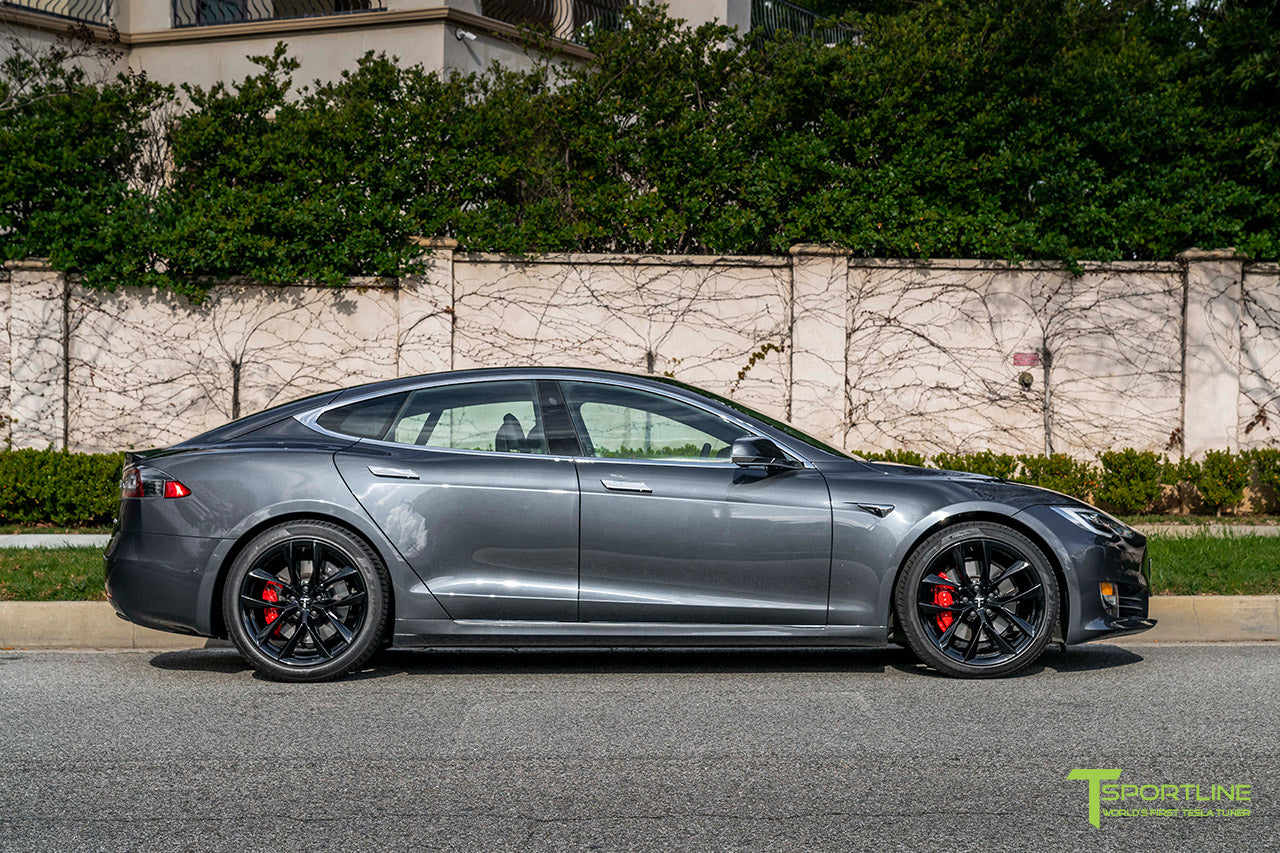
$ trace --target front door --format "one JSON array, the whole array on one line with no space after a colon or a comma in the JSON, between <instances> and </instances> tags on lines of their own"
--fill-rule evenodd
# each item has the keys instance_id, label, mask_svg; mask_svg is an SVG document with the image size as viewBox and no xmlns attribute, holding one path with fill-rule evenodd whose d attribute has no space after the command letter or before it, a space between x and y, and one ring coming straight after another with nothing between
<instances>
[{"instance_id":1,"label":"front door","mask_svg":"<svg viewBox=\"0 0 1280 853\"><path fill-rule=\"evenodd\" d=\"M590 382L561 382L561 388L584 453L577 465L581 496L580 619L587 622L826 625L831 558L832 521L828 489L822 475L813 468L768 471L738 467L728 459L731 443L747 431L717 414L658 392Z\"/></svg>"}]
</instances>

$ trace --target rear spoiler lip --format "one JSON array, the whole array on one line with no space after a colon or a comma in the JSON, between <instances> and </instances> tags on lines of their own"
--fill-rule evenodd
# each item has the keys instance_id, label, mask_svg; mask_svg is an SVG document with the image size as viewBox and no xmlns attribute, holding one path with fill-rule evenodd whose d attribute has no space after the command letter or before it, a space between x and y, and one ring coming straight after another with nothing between
<instances>
[{"instance_id":1,"label":"rear spoiler lip","mask_svg":"<svg viewBox=\"0 0 1280 853\"><path fill-rule=\"evenodd\" d=\"M124 462L125 466L132 466L146 459L160 454L164 452L165 448L159 448L150 450L134 451L124 451Z\"/></svg>"}]
</instances>

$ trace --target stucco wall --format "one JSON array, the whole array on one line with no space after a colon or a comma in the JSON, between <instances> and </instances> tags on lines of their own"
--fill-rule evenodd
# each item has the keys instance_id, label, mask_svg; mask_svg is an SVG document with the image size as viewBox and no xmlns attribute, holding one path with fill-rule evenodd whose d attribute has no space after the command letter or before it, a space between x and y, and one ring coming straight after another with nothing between
<instances>
[{"instance_id":1,"label":"stucco wall","mask_svg":"<svg viewBox=\"0 0 1280 853\"><path fill-rule=\"evenodd\" d=\"M334 387L439 370L523 364L584 366L673 375L785 418L852 450L898 448L926 451L1068 452L1082 457L1118 445L1175 453L1280 444L1280 266L1247 263L1226 253L1195 253L1174 264L1087 264L1080 276L1046 263L855 261L837 249L797 246L788 257L711 257L550 255L525 258L457 254L445 244L432 251L423 275L401 280L356 280L341 288L267 287L241 282L216 286L202 303L140 287L91 292L36 262L9 264L7 282L0 278L0 318L8 346L0 345L0 405L13 446L69 446L80 451L140 448L168 444L261 408Z\"/></svg>"}]
</instances>

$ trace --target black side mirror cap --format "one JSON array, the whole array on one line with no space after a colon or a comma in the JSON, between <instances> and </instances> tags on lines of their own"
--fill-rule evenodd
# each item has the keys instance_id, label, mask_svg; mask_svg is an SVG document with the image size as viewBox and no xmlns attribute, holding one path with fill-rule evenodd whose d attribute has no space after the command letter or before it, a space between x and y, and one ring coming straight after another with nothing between
<instances>
[{"instance_id":1,"label":"black side mirror cap","mask_svg":"<svg viewBox=\"0 0 1280 853\"><path fill-rule=\"evenodd\" d=\"M745 436L735 440L731 449L731 460L734 464L744 467L757 467L791 469L802 467L802 463L787 456L783 450L774 442L767 438L756 436Z\"/></svg>"}]
</instances>

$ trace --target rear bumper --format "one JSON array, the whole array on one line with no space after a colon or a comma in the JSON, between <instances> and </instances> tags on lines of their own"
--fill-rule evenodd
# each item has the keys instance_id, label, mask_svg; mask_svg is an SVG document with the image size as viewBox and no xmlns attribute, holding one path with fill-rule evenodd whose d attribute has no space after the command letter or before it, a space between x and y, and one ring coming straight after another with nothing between
<instances>
[{"instance_id":1,"label":"rear bumper","mask_svg":"<svg viewBox=\"0 0 1280 853\"><path fill-rule=\"evenodd\" d=\"M123 618L144 627L184 634L207 635L210 621L210 590L206 570L215 551L224 542L219 539L151 534L118 530L109 542L105 555L105 588L110 603Z\"/></svg>"}]
</instances>

